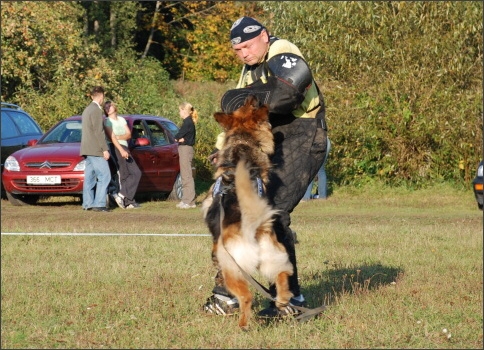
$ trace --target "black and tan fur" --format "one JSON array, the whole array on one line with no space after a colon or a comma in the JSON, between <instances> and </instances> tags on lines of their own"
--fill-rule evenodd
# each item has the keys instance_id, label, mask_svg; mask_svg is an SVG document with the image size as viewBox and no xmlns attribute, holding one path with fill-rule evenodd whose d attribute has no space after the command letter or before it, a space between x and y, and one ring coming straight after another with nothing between
<instances>
[{"instance_id":1,"label":"black and tan fur","mask_svg":"<svg viewBox=\"0 0 484 350\"><path fill-rule=\"evenodd\" d=\"M261 106L255 97L249 96L242 107L232 113L215 112L214 117L225 130L225 144L220 151L214 178L222 177L222 186L219 192L213 195L214 185L202 205L205 221L213 237L212 258L221 270L227 290L237 297L240 306L239 327L246 329L251 315L252 295L249 289L249 283L240 271L239 267L250 275L257 270L269 281L277 285L276 307L282 307L288 304L292 295L288 287L288 276L292 275L293 269L284 246L279 243L273 230L273 217L276 212L269 204L266 198L257 189L257 177L261 178L264 188L268 180L268 175L271 165L269 157L274 151L273 137L268 119L268 110L265 105Z\"/></svg>"}]
</instances>

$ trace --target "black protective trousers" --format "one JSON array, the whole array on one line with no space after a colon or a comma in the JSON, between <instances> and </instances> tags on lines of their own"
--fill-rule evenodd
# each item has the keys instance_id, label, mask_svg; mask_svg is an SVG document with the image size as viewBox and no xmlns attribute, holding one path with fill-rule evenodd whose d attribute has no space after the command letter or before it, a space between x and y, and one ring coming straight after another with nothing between
<instances>
[{"instance_id":1,"label":"black protective trousers","mask_svg":"<svg viewBox=\"0 0 484 350\"><path fill-rule=\"evenodd\" d=\"M290 228L291 220L290 215L304 195L311 180L315 177L325 158L327 143L327 132L323 127L323 120L311 118L295 118L289 123L273 127L272 131L274 136L275 150L271 158L273 166L269 178L266 191L269 202L281 212L275 217L274 228L279 242L285 246L294 269L294 273L289 279L289 289L296 296L301 295L298 277L294 237ZM219 270L215 280L215 287L213 292L225 295L229 295L223 286L223 280ZM271 295L276 296L275 285L270 285Z\"/></svg>"},{"instance_id":2,"label":"black protective trousers","mask_svg":"<svg viewBox=\"0 0 484 350\"><path fill-rule=\"evenodd\" d=\"M303 197L310 182L316 175L324 160L327 146L327 132L323 128L323 124L321 119L296 118L290 123L279 126L273 127L275 151L271 159L273 166L267 187L267 195L270 202L275 208L280 210L280 214L275 218L274 229L279 242L285 246L294 269L294 273L289 279L289 288L295 297L300 295L300 288L298 280L295 246L294 237L290 228L291 220L290 215ZM275 286L271 285L271 294L275 295Z\"/></svg>"}]
</instances>

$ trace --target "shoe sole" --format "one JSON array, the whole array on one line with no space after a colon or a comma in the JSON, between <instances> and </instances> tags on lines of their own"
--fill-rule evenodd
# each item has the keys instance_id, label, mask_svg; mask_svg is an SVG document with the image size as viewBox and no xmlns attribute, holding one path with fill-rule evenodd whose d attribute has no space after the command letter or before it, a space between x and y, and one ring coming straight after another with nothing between
<instances>
[{"instance_id":1,"label":"shoe sole","mask_svg":"<svg viewBox=\"0 0 484 350\"><path fill-rule=\"evenodd\" d=\"M204 313L210 316L230 316L237 315L238 313L238 309L233 311L226 312L221 309L219 310L215 310L211 309L208 307L204 307L203 312L204 310Z\"/></svg>"},{"instance_id":2,"label":"shoe sole","mask_svg":"<svg viewBox=\"0 0 484 350\"><path fill-rule=\"evenodd\" d=\"M226 304L223 300L220 305L218 301L217 301L215 297L211 296L203 306L202 310L208 315L221 316L229 316L237 314L239 311L239 304L237 303Z\"/></svg>"}]
</instances>

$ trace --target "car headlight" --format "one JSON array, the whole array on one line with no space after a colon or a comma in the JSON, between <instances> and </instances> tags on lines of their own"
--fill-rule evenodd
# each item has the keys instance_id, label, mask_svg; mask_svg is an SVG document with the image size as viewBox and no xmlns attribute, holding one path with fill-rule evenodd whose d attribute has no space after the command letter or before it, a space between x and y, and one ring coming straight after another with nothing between
<instances>
[{"instance_id":1,"label":"car headlight","mask_svg":"<svg viewBox=\"0 0 484 350\"><path fill-rule=\"evenodd\" d=\"M75 165L74 171L84 171L85 169L85 160L80 161L76 166Z\"/></svg>"},{"instance_id":2,"label":"car headlight","mask_svg":"<svg viewBox=\"0 0 484 350\"><path fill-rule=\"evenodd\" d=\"M483 177L484 171L483 167L484 168L483 164L482 166L481 164L478 168L477 172L477 176L479 177Z\"/></svg>"},{"instance_id":3,"label":"car headlight","mask_svg":"<svg viewBox=\"0 0 484 350\"><path fill-rule=\"evenodd\" d=\"M13 156L9 156L6 160L3 167L9 171L20 171L20 167L18 162Z\"/></svg>"}]
</instances>

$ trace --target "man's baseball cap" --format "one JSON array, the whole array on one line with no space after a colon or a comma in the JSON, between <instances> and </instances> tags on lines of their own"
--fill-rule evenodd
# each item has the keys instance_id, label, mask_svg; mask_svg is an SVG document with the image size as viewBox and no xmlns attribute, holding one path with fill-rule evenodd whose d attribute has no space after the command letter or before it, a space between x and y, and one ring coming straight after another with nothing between
<instances>
[{"instance_id":1,"label":"man's baseball cap","mask_svg":"<svg viewBox=\"0 0 484 350\"><path fill-rule=\"evenodd\" d=\"M241 17L234 22L230 30L230 40L232 45L236 45L238 44L254 38L260 34L262 30L266 29L262 24L253 18L249 17Z\"/></svg>"}]
</instances>

